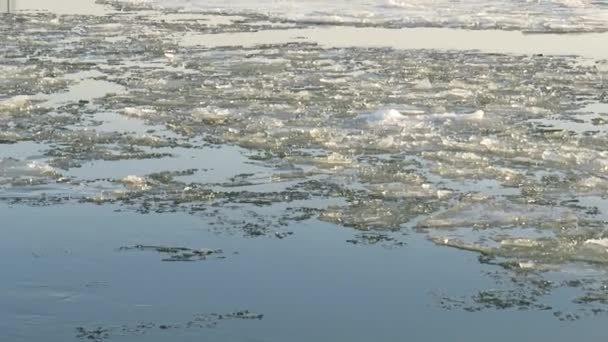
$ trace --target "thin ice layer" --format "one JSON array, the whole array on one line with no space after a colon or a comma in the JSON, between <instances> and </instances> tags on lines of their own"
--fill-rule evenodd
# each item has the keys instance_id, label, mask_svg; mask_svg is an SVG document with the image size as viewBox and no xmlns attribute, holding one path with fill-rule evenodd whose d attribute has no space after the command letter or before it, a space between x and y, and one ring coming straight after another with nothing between
<instances>
[{"instance_id":1,"label":"thin ice layer","mask_svg":"<svg viewBox=\"0 0 608 342\"><path fill-rule=\"evenodd\" d=\"M525 1L517 0L502 1L490 0L470 0L455 2L448 0L397 0L349 1L343 0L330 2L318 0L279 2L268 0L259 1L243 0L226 2L219 0L210 1L160 0L143 1L139 0L120 1L128 5L161 8L181 8L208 12L236 14L263 18L267 20L293 22L311 25L346 25L400 27L445 27L475 29L500 29L545 32L575 32L606 31L606 22L608 11L605 2L582 0Z\"/></svg>"}]
</instances>

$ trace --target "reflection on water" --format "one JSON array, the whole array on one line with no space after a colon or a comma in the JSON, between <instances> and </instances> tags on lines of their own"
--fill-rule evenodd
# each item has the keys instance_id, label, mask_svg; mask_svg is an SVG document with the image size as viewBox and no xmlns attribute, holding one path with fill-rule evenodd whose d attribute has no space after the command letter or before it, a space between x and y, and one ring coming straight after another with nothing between
<instances>
[{"instance_id":1,"label":"reflection on water","mask_svg":"<svg viewBox=\"0 0 608 342\"><path fill-rule=\"evenodd\" d=\"M535 35L512 31L484 30L458 30L443 28L414 28L402 29L339 27L316 27L312 28L284 30L269 30L258 32L227 33L210 35L202 35L194 33L185 33L182 45L187 46L201 45L210 47L229 46L237 46L252 47L258 44L284 44L290 42L306 42L317 43L327 47L384 47L400 49L441 49L466 51L471 50L479 50L495 53L526 54L574 55L590 58L608 58L608 44L604 44L608 39L608 33L595 33L576 35L552 34Z\"/></svg>"},{"instance_id":2,"label":"reflection on water","mask_svg":"<svg viewBox=\"0 0 608 342\"><path fill-rule=\"evenodd\" d=\"M3 12L10 13L14 11L15 9L15 5L17 0L1 0L0 3L0 11Z\"/></svg>"},{"instance_id":3,"label":"reflection on water","mask_svg":"<svg viewBox=\"0 0 608 342\"><path fill-rule=\"evenodd\" d=\"M4 223L0 243L0 267L5 281L0 282L0 329L8 342L24 342L42 340L52 342L76 341L76 327L109 329L109 341L193 341L207 338L216 341L302 341L321 340L344 341L395 341L403 339L440 341L456 335L466 341L497 341L504 342L551 337L551 341L566 342L581 336L581 331L590 331L594 337L606 335L595 329L603 320L602 316L565 325L543 312L513 310L464 314L460 311L445 311L433 305L431 293L449 291L464 293L492 284L491 279L480 276L476 259L451 249L438 249L416 236L402 238L410 247L391 249L352 245L344 242L352 236L348 231L333 229L329 224L305 223L294 226L295 236L281 240L218 236L208 231L198 218L186 215L143 215L115 212L113 207L67 206L39 208L9 207L2 205L0 211ZM155 254L118 251L119 247L134 244L160 244L198 248L222 248L227 259L210 259L204 262L165 263ZM225 320L210 328L183 325L198 314L227 313L246 309L264 315L262 320ZM531 328L513 330L501 323L505 321ZM138 325L155 326L137 330ZM162 325L179 327L161 329ZM483 267L490 273L493 267Z\"/></svg>"}]
</instances>

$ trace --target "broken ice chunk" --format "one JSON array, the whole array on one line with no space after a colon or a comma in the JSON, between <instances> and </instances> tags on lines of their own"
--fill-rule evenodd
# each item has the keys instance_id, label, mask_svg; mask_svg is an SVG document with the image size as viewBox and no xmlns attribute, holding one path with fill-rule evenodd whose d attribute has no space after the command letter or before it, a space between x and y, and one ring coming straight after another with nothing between
<instances>
[{"instance_id":1,"label":"broken ice chunk","mask_svg":"<svg viewBox=\"0 0 608 342\"><path fill-rule=\"evenodd\" d=\"M121 183L126 187L131 190L135 190L142 191L149 189L149 186L147 180L143 177L133 175L129 175L121 179Z\"/></svg>"}]
</instances>

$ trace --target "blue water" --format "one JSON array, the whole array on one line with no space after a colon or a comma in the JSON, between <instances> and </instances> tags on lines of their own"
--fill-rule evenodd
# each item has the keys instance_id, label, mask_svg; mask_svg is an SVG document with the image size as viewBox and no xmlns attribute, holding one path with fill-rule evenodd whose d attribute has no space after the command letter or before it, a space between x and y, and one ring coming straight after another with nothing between
<instances>
[{"instance_id":1,"label":"blue water","mask_svg":"<svg viewBox=\"0 0 608 342\"><path fill-rule=\"evenodd\" d=\"M154 329L143 335L111 333L110 341L196 341L206 338L217 341L367 341L438 340L492 341L536 340L569 341L579 338L589 341L601 341L608 335L596 326L604 319L599 317L565 324L540 311L487 311L475 313L443 310L433 305L432 291L463 293L491 284L489 279L480 273L476 258L472 255L449 249L439 249L417 236L405 237L409 247L394 249L354 246L343 242L351 236L349 231L336 229L327 224L311 222L292 227L296 234L290 239L257 239L212 234L198 218L181 214L145 215L117 212L110 206L68 206L33 208L1 205L0 210L3 224L0 242L0 266L3 271L0 286L0 327L3 341L19 342L34 341L64 342L74 340L76 326L111 327L148 322L168 324L186 321L196 313L225 312L246 309L265 314L261 321L221 321L217 328L196 328L165 331ZM226 252L226 259L187 263L164 263L155 252L118 252L117 247L132 244L158 244L221 248Z\"/></svg>"}]
</instances>

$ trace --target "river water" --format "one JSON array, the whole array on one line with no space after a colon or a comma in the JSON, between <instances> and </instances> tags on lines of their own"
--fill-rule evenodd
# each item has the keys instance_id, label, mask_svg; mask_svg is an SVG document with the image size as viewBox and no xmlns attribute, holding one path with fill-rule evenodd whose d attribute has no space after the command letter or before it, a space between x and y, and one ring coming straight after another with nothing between
<instances>
[{"instance_id":1,"label":"river water","mask_svg":"<svg viewBox=\"0 0 608 342\"><path fill-rule=\"evenodd\" d=\"M516 340L603 341L608 299L608 242L607 221L608 161L608 66L607 5L601 1L312 1L55 1L20 0L11 2L11 13L0 15L0 268L0 341L287 341Z\"/></svg>"}]
</instances>

